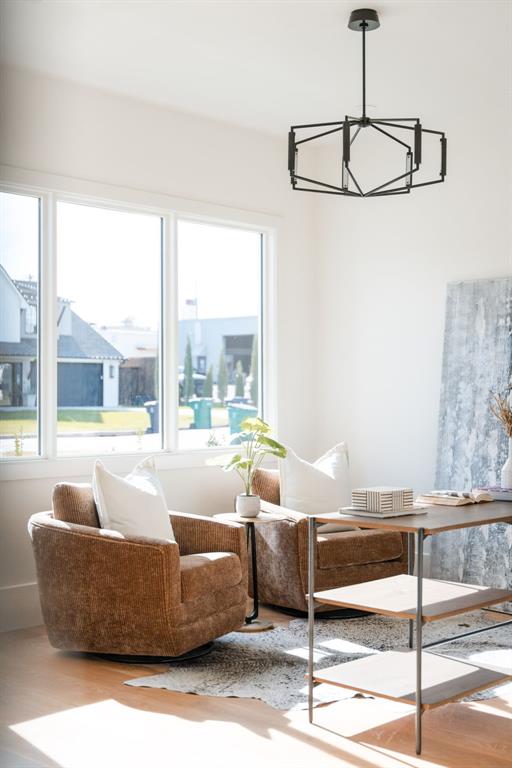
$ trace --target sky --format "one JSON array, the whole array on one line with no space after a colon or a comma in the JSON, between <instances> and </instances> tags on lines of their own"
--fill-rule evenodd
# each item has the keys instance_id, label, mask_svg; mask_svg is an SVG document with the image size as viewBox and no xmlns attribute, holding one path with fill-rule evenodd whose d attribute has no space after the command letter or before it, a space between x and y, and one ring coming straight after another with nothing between
<instances>
[{"instance_id":1,"label":"sky","mask_svg":"<svg viewBox=\"0 0 512 768\"><path fill-rule=\"evenodd\" d=\"M118 325L130 317L134 324L155 329L159 322L160 216L134 213L61 202L57 206L57 294L72 301L73 310L88 322L100 325ZM185 306L186 300L197 299L197 317L228 317L259 314L260 235L256 232L188 221L178 221L179 317L190 317L191 310ZM0 193L0 262L13 279L34 279L37 274L38 252L38 198Z\"/></svg>"}]
</instances>

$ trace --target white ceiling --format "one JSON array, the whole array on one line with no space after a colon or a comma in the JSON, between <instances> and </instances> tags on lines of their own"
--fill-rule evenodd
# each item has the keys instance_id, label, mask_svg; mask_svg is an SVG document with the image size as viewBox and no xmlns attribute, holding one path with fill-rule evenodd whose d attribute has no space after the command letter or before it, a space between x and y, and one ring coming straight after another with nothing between
<instances>
[{"instance_id":1,"label":"white ceiling","mask_svg":"<svg viewBox=\"0 0 512 768\"><path fill-rule=\"evenodd\" d=\"M273 133L284 133L291 123L337 120L360 110L360 35L347 29L348 13L366 2L255 0L197 2L193 0L1 0L1 53L4 63L105 89L163 105ZM422 115L425 124L441 120L468 78L474 78L493 54L494 32L488 21L492 6L501 32L503 16L509 14L509 2L428 1L367 3L379 11L382 27L368 36L368 101L376 107L370 114L393 117Z\"/></svg>"}]
</instances>

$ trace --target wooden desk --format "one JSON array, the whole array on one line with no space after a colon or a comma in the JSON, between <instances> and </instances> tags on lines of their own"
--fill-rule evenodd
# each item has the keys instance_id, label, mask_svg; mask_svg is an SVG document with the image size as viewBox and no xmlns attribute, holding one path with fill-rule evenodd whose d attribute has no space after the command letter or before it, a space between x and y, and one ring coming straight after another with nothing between
<instances>
[{"instance_id":1,"label":"wooden desk","mask_svg":"<svg viewBox=\"0 0 512 768\"><path fill-rule=\"evenodd\" d=\"M426 513L380 519L373 517L360 516L353 514L342 515L338 513L331 513L314 518L318 523L341 522L363 528L377 529L413 533L423 530L424 535L431 535L447 531L503 522L512 523L512 502L495 501L459 506L445 506L438 505L429 507Z\"/></svg>"},{"instance_id":2,"label":"wooden desk","mask_svg":"<svg viewBox=\"0 0 512 768\"><path fill-rule=\"evenodd\" d=\"M383 518L334 513L308 517L308 614L309 648L308 658L309 720L313 723L313 687L315 682L324 682L394 700L416 704L416 754L422 753L421 715L424 711L511 679L512 674L489 667L447 658L425 650L462 637L512 623L512 620L424 645L422 641L423 624L512 599L512 591L423 578L423 548L425 537L448 531L503 522L512 524L512 502L490 502L480 504L456 506L432 506L422 514ZM408 574L314 593L316 536L317 524L341 522L362 528L408 533ZM331 605L358 609L409 621L409 651L390 651L314 672L314 601ZM417 541L416 577L413 574L414 536ZM414 625L416 629L416 649L412 651Z\"/></svg>"}]
</instances>

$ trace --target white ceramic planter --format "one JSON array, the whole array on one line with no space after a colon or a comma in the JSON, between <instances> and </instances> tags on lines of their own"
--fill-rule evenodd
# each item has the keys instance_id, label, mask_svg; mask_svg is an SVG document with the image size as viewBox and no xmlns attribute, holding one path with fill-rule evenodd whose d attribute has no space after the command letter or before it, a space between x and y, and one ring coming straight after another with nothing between
<instances>
[{"instance_id":1,"label":"white ceramic planter","mask_svg":"<svg viewBox=\"0 0 512 768\"><path fill-rule=\"evenodd\" d=\"M509 450L508 457L502 469L501 474L501 488L505 488L510 489L512 488L512 438L509 438Z\"/></svg>"},{"instance_id":2,"label":"white ceramic planter","mask_svg":"<svg viewBox=\"0 0 512 768\"><path fill-rule=\"evenodd\" d=\"M257 517L260 511L260 497L256 495L239 494L236 498L235 507L237 514L243 517L250 518Z\"/></svg>"}]
</instances>

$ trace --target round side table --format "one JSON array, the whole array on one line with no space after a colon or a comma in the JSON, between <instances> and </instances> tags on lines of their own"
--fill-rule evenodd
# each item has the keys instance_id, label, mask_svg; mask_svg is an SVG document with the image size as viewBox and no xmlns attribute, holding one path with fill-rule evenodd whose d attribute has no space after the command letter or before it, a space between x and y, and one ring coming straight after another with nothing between
<instances>
[{"instance_id":1,"label":"round side table","mask_svg":"<svg viewBox=\"0 0 512 768\"><path fill-rule=\"evenodd\" d=\"M243 517L235 513L226 513L215 515L216 518L223 520L240 523L246 526L247 532L247 542L248 552L251 557L253 594L253 609L251 613L246 616L244 625L237 631L242 632L252 632L267 631L273 629L274 625L271 621L258 619L259 606L258 593L256 537L255 528L259 525L283 520L283 516L275 514L260 512L257 517Z\"/></svg>"}]
</instances>

